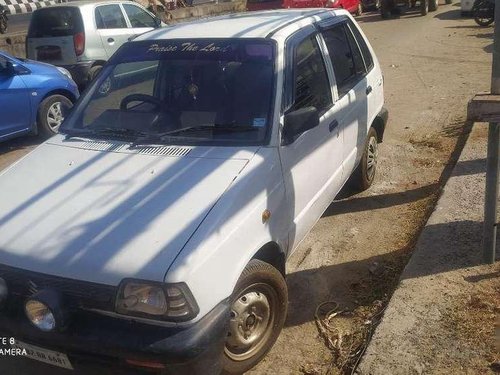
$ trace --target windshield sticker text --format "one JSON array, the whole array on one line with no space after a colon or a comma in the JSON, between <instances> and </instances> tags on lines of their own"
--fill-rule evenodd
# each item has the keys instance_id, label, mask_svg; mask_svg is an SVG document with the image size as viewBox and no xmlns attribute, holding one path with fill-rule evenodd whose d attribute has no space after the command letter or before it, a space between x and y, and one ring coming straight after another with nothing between
<instances>
[{"instance_id":1,"label":"windshield sticker text","mask_svg":"<svg viewBox=\"0 0 500 375\"><path fill-rule=\"evenodd\" d=\"M179 45L165 45L161 46L157 44L152 44L149 48L147 52L154 52L158 53L167 52L205 52L209 53L216 52L225 52L229 50L230 46L218 46L214 43L210 43L206 45L200 45L196 43L190 42L186 42Z\"/></svg>"}]
</instances>

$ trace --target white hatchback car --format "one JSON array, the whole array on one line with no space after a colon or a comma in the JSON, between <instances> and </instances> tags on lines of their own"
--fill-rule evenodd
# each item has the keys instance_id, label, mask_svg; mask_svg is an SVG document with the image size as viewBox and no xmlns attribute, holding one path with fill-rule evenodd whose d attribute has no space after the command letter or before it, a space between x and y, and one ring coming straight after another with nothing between
<instances>
[{"instance_id":1,"label":"white hatchback car","mask_svg":"<svg viewBox=\"0 0 500 375\"><path fill-rule=\"evenodd\" d=\"M245 13L202 20L150 32L122 46L82 97L57 134L0 175L0 300L5 305L0 311L0 331L17 338L19 348L28 345L35 357L65 368L81 367L90 358L109 367L132 366L164 374L193 374L242 373L257 364L274 344L285 321L288 302L284 263L352 175L359 188L369 188L375 176L378 143L382 141L387 118L384 105L382 72L371 46L351 16L344 10L309 9Z\"/></svg>"}]
</instances>

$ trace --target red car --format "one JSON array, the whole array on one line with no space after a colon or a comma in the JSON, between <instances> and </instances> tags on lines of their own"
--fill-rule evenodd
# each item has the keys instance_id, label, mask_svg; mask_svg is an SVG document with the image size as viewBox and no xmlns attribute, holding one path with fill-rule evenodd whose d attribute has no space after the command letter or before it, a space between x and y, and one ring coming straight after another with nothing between
<instances>
[{"instance_id":1,"label":"red car","mask_svg":"<svg viewBox=\"0 0 500 375\"><path fill-rule=\"evenodd\" d=\"M348 10L348 11L357 15L361 15L362 9L361 0L247 0L247 9L251 11L262 10L286 8L312 8L316 7L339 8Z\"/></svg>"}]
</instances>

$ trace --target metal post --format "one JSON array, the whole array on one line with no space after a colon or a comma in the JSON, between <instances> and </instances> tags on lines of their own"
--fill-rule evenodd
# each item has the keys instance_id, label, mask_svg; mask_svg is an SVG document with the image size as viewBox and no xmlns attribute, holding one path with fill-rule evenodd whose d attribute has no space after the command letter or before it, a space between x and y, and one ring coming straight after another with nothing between
<instances>
[{"instance_id":1,"label":"metal post","mask_svg":"<svg viewBox=\"0 0 500 375\"><path fill-rule=\"evenodd\" d=\"M486 180L484 216L483 247L483 259L485 263L491 264L495 262L496 241L497 228L496 224L497 218L498 194L499 160L500 125L497 123L489 123L488 142ZM500 4L496 4L495 11L495 17L494 40L491 88L491 94L500 94Z\"/></svg>"}]
</instances>

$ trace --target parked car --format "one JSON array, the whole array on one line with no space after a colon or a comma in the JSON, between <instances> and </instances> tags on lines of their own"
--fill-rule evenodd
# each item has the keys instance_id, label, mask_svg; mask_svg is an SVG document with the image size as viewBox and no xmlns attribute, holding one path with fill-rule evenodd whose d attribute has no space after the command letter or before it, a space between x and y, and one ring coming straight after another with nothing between
<instances>
[{"instance_id":1,"label":"parked car","mask_svg":"<svg viewBox=\"0 0 500 375\"><path fill-rule=\"evenodd\" d=\"M57 366L73 369L83 365L82 357L104 365L106 374L119 365L172 374L239 374L255 366L273 346L285 321L288 300L285 263L349 178L363 190L374 182L379 146L387 123L381 69L374 51L350 14L343 10L316 9L242 13L195 21L147 33L120 47L87 90L63 124L58 135L45 142L0 176L0 281L0 299L6 306L0 310L0 332L16 338L18 347L25 347Z\"/></svg>"},{"instance_id":2,"label":"parked car","mask_svg":"<svg viewBox=\"0 0 500 375\"><path fill-rule=\"evenodd\" d=\"M312 8L321 7L345 9L354 14L358 15L362 15L362 4L360 0L247 0L247 9L251 11L265 10L285 8L285 9L292 8Z\"/></svg>"},{"instance_id":3,"label":"parked car","mask_svg":"<svg viewBox=\"0 0 500 375\"><path fill-rule=\"evenodd\" d=\"M161 20L157 18L140 5L131 1L107 1L102 1L65 3L39 9L33 12L26 41L26 54L28 58L49 63L66 68L71 74L76 83L83 88L87 83L95 78L105 63L121 45L129 39L146 32L165 25Z\"/></svg>"},{"instance_id":4,"label":"parked car","mask_svg":"<svg viewBox=\"0 0 500 375\"><path fill-rule=\"evenodd\" d=\"M46 64L24 59L16 58L0 50L0 141L23 135L41 133L47 136L55 134L68 111L79 96L78 89L67 70Z\"/></svg>"}]
</instances>

